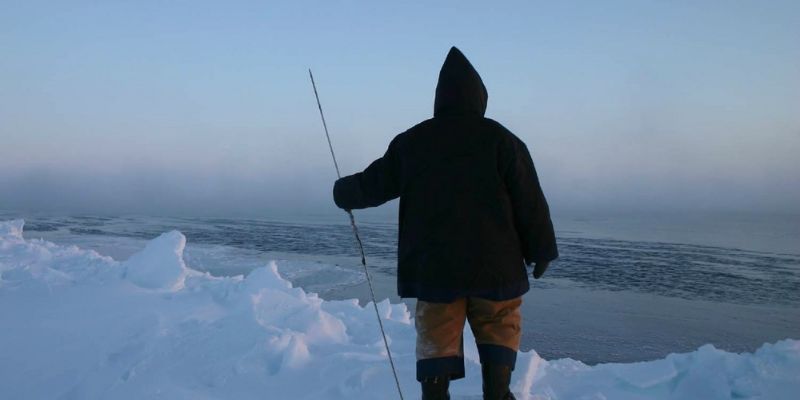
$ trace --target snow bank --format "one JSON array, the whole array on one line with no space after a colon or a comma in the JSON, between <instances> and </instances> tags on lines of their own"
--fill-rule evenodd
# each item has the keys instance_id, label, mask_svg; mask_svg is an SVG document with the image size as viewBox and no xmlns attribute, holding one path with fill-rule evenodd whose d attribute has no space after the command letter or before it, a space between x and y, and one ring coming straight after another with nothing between
<instances>
[{"instance_id":1,"label":"snow bank","mask_svg":"<svg viewBox=\"0 0 800 400\"><path fill-rule=\"evenodd\" d=\"M371 305L360 307L356 301L323 301L315 295L294 287L280 276L274 263L252 271L247 277L217 278L191 270L184 261L185 236L171 231L151 241L142 251L123 264L93 252L22 237L23 220L0 222L0 392L5 399L149 399L396 399L394 385ZM512 387L521 399L787 399L800 394L800 341L786 340L765 345L752 354L731 354L707 345L692 353L670 355L664 359L634 364L607 364L591 367L574 360L543 361L535 352L521 353ZM407 399L420 397L414 377L414 331L411 316L404 304L379 303ZM476 352L467 329L467 379L453 383L453 399L480 399L480 375Z\"/></svg>"}]
</instances>

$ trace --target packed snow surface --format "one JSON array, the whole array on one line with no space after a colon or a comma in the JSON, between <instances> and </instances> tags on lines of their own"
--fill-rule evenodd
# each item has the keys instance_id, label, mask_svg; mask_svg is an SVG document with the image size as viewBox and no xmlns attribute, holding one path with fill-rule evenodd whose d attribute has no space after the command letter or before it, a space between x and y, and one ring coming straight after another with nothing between
<instances>
[{"instance_id":1,"label":"packed snow surface","mask_svg":"<svg viewBox=\"0 0 800 400\"><path fill-rule=\"evenodd\" d=\"M218 278L192 270L182 255L187 240L179 231L168 232L150 241L141 251L123 262L75 247L64 247L46 241L23 239L23 220L0 222L0 392L5 399L390 399L398 398L372 306L361 307L356 301L325 301L292 285L280 276L273 262L242 277ZM800 341L787 339L773 344L766 344L751 354L732 354L707 345L690 354L672 354L661 360L628 364L601 364L592 367L571 359L545 361L533 351L520 354L511 387L520 399L792 399L800 392ZM382 301L379 306L406 399L420 398L415 372L413 319L405 305ZM451 390L454 399L480 399L480 369L469 329L465 331L467 378L453 383Z\"/></svg>"}]
</instances>

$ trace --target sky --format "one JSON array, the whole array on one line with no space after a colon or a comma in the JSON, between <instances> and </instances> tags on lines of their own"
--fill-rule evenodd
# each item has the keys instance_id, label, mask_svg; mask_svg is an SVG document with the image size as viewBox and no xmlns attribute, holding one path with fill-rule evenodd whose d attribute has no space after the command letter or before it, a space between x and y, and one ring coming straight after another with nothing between
<instances>
[{"instance_id":1,"label":"sky","mask_svg":"<svg viewBox=\"0 0 800 400\"><path fill-rule=\"evenodd\" d=\"M800 214L800 19L800 1L655 1L553 2L417 1L411 2L309 1L276 2L266 1L3 1L0 23L0 209L51 212L167 215L265 216L335 212L330 195L335 176L307 72L313 69L340 166L346 175L361 170L382 154L393 137L432 115L433 95L439 68L450 46L458 46L481 74L489 93L487 117L500 121L528 144L552 210L557 213L616 211L732 211ZM394 213L392 203L383 212Z\"/></svg>"}]
</instances>

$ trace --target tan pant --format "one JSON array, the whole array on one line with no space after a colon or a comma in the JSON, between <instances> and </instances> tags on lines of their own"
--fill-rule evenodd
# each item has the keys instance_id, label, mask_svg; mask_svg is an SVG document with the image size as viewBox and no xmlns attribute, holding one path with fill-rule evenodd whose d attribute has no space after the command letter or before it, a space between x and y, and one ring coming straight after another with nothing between
<instances>
[{"instance_id":1,"label":"tan pant","mask_svg":"<svg viewBox=\"0 0 800 400\"><path fill-rule=\"evenodd\" d=\"M417 302L415 319L417 334L416 354L417 358L417 379L421 381L426 378L448 376L451 380L464 377L463 350L463 332L465 321L468 320L478 347L481 363L489 363L509 365L513 370L521 337L521 297L504 301L493 301L475 297L457 299L451 303L432 303L421 301Z\"/></svg>"}]
</instances>

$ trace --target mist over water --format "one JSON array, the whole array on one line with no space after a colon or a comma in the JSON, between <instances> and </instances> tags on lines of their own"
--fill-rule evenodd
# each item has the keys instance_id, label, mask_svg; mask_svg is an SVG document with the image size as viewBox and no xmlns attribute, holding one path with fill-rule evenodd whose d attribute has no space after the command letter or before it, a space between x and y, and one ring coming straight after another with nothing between
<instances>
[{"instance_id":1,"label":"mist over water","mask_svg":"<svg viewBox=\"0 0 800 400\"><path fill-rule=\"evenodd\" d=\"M250 171L241 174L227 170L171 172L167 166L164 170L88 168L73 172L68 168L5 168L0 171L0 209L36 212L118 215L122 214L241 217L270 217L333 214L338 211L332 201L332 188L335 177L328 165L309 170L280 173L264 168L264 172ZM731 178L701 170L685 172L685 176L656 174L652 177L641 177L638 168L605 172L593 169L571 175L545 160L537 162L537 169L551 209L558 214L574 215L639 214L716 214L729 212L742 214L767 215L781 214L800 215L800 174L774 174L770 171L757 171L757 166L747 167L749 173L768 175L763 178ZM396 205L391 203L367 214L396 215Z\"/></svg>"}]
</instances>

